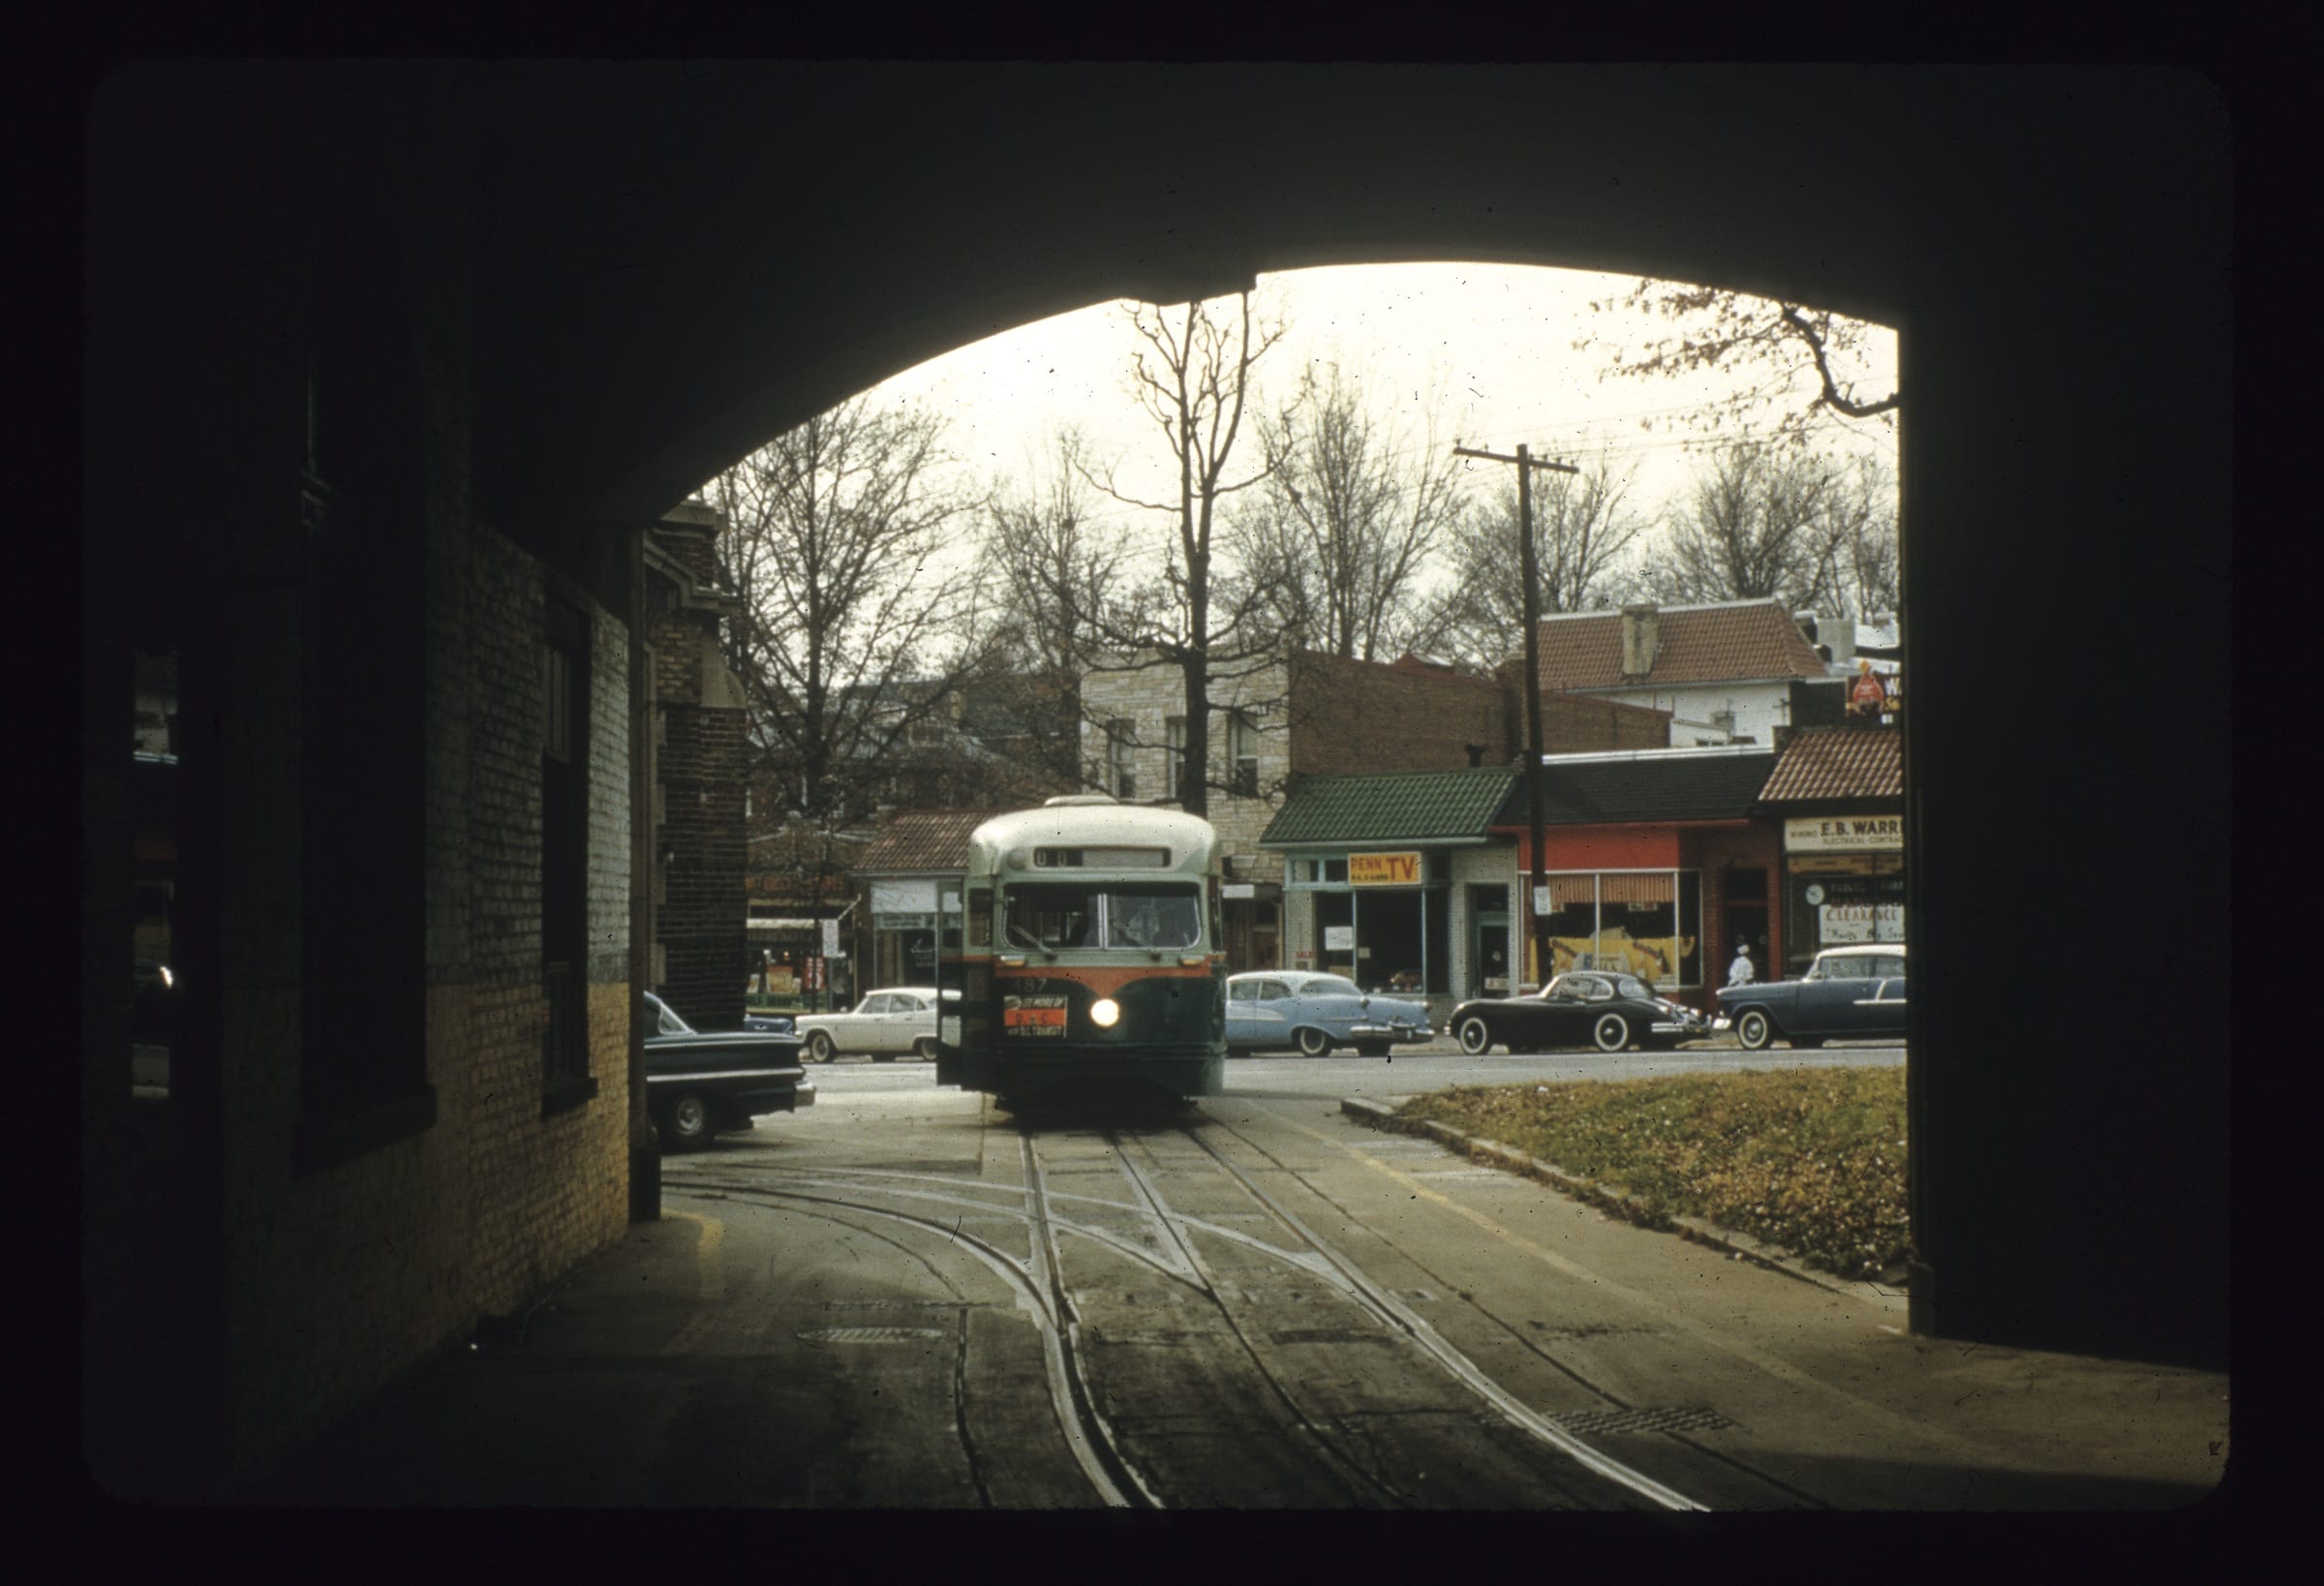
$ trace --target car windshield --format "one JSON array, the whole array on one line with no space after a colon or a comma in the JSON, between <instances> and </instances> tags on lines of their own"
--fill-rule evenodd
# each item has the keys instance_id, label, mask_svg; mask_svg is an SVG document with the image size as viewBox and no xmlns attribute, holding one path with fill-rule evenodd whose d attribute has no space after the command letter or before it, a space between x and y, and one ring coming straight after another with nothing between
<instances>
[{"instance_id":1,"label":"car windshield","mask_svg":"<svg viewBox=\"0 0 2324 1586\"><path fill-rule=\"evenodd\" d=\"M1126 950L1164 950L1196 946L1200 938L1200 893L1188 883L1121 883L1100 884L1039 883L1010 887L1005 894L1005 939L1016 947L1047 951L1098 947Z\"/></svg>"},{"instance_id":2,"label":"car windshield","mask_svg":"<svg viewBox=\"0 0 2324 1586\"><path fill-rule=\"evenodd\" d=\"M673 1010L657 999L649 996L644 999L646 1014L656 1021L656 1033L663 1035L684 1035L695 1033Z\"/></svg>"},{"instance_id":3,"label":"car windshield","mask_svg":"<svg viewBox=\"0 0 2324 1586\"><path fill-rule=\"evenodd\" d=\"M1319 976L1300 983L1299 991L1301 995L1361 995L1359 989L1353 982L1338 977Z\"/></svg>"}]
</instances>

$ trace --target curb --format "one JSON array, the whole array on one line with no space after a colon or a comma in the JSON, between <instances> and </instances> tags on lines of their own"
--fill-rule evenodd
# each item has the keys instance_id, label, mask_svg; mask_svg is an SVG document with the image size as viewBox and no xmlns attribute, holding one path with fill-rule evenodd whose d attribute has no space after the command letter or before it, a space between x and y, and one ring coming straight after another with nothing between
<instances>
[{"instance_id":1,"label":"curb","mask_svg":"<svg viewBox=\"0 0 2324 1586\"><path fill-rule=\"evenodd\" d=\"M1405 1119L1381 1103L1356 1098L1342 1098L1341 1113L1367 1127L1432 1139L1458 1154L1536 1179L1578 1201L1639 1227L1668 1233L1847 1297L1864 1299L1863 1287L1807 1267L1776 1247L1698 1219L1654 1211L1617 1187L1590 1180L1496 1142L1480 1139L1432 1119ZM1900 1297L1874 1291L1881 1297Z\"/></svg>"}]
</instances>

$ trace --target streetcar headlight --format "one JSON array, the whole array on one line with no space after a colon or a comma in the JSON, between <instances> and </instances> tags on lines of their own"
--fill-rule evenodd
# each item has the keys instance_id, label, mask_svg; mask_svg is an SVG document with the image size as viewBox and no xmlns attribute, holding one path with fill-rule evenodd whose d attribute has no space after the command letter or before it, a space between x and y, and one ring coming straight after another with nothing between
<instances>
[{"instance_id":1,"label":"streetcar headlight","mask_svg":"<svg viewBox=\"0 0 2324 1586\"><path fill-rule=\"evenodd\" d=\"M1113 998L1099 998L1090 1005L1089 1015L1093 1022L1102 1027L1111 1027L1116 1023L1120 1016L1120 1007Z\"/></svg>"}]
</instances>

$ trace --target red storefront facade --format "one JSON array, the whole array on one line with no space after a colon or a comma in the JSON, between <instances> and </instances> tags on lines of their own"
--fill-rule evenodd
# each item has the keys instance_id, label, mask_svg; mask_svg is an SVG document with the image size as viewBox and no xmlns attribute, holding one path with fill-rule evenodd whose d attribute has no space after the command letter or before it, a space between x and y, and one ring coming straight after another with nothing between
<instances>
[{"instance_id":1,"label":"red storefront facade","mask_svg":"<svg viewBox=\"0 0 2324 1586\"><path fill-rule=\"evenodd\" d=\"M1545 758L1544 771L1544 929L1551 975L1575 967L1622 970L1647 979L1666 996L1709 1009L1740 944L1747 946L1758 979L1784 961L1781 826L1750 814L1775 757L1769 750L1722 748ZM1491 834L1512 841L1517 869L1514 920L1525 921L1533 878L1524 781L1520 777L1494 822ZM1542 985L1544 966L1530 938L1520 950L1525 987ZM1642 819L1605 820L1614 810Z\"/></svg>"}]
</instances>

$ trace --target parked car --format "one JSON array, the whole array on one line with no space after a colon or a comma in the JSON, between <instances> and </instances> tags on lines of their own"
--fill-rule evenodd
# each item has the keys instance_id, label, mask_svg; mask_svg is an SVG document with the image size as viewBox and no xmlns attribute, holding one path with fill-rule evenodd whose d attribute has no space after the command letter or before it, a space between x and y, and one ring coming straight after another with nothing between
<instances>
[{"instance_id":1,"label":"parked car","mask_svg":"<svg viewBox=\"0 0 2324 1586\"><path fill-rule=\"evenodd\" d=\"M1386 1055L1391 1044L1426 1041L1434 1035L1423 1002L1363 991L1354 982L1337 975L1300 971L1261 971L1229 976L1225 1040L1230 1050L1292 1049L1306 1056L1325 1056L1336 1046L1351 1046L1363 1056Z\"/></svg>"},{"instance_id":2,"label":"parked car","mask_svg":"<svg viewBox=\"0 0 2324 1586\"><path fill-rule=\"evenodd\" d=\"M876 989L866 994L852 1011L795 1016L793 1028L805 1041L808 1059L825 1063L841 1053L867 1053L881 1062L904 1053L933 1060L937 1052L937 991L932 987Z\"/></svg>"},{"instance_id":3,"label":"parked car","mask_svg":"<svg viewBox=\"0 0 2324 1586\"><path fill-rule=\"evenodd\" d=\"M718 1131L750 1129L754 1116L812 1104L815 1087L806 1080L799 1059L800 1038L781 1032L749 1031L707 1033L694 1030L655 993L642 992L653 1029L644 1042L649 1110L666 1148L680 1151L705 1145Z\"/></svg>"},{"instance_id":4,"label":"parked car","mask_svg":"<svg viewBox=\"0 0 2324 1586\"><path fill-rule=\"evenodd\" d=\"M1727 987L1717 992L1720 1013L1715 1028L1733 1028L1742 1047L1757 1052L1783 1038L1796 1048L1816 1048L1832 1039L1903 1039L1907 1006L1906 953L1903 943L1835 946L1821 951L1801 979Z\"/></svg>"},{"instance_id":5,"label":"parked car","mask_svg":"<svg viewBox=\"0 0 2324 1586\"><path fill-rule=\"evenodd\" d=\"M1477 999L1461 1003L1452 1013L1449 1025L1465 1052L1483 1055L1498 1044L1518 1054L1561 1048L1589 1046L1613 1053L1635 1047L1667 1051L1682 1041L1709 1035L1711 1025L1701 1013L1660 995L1643 980L1620 972L1572 971L1555 977L1539 993L1501 999Z\"/></svg>"},{"instance_id":6,"label":"parked car","mask_svg":"<svg viewBox=\"0 0 2324 1586\"><path fill-rule=\"evenodd\" d=\"M794 1016L787 1014L767 1014L747 1011L744 1020L744 1029L753 1031L794 1033Z\"/></svg>"}]
</instances>

